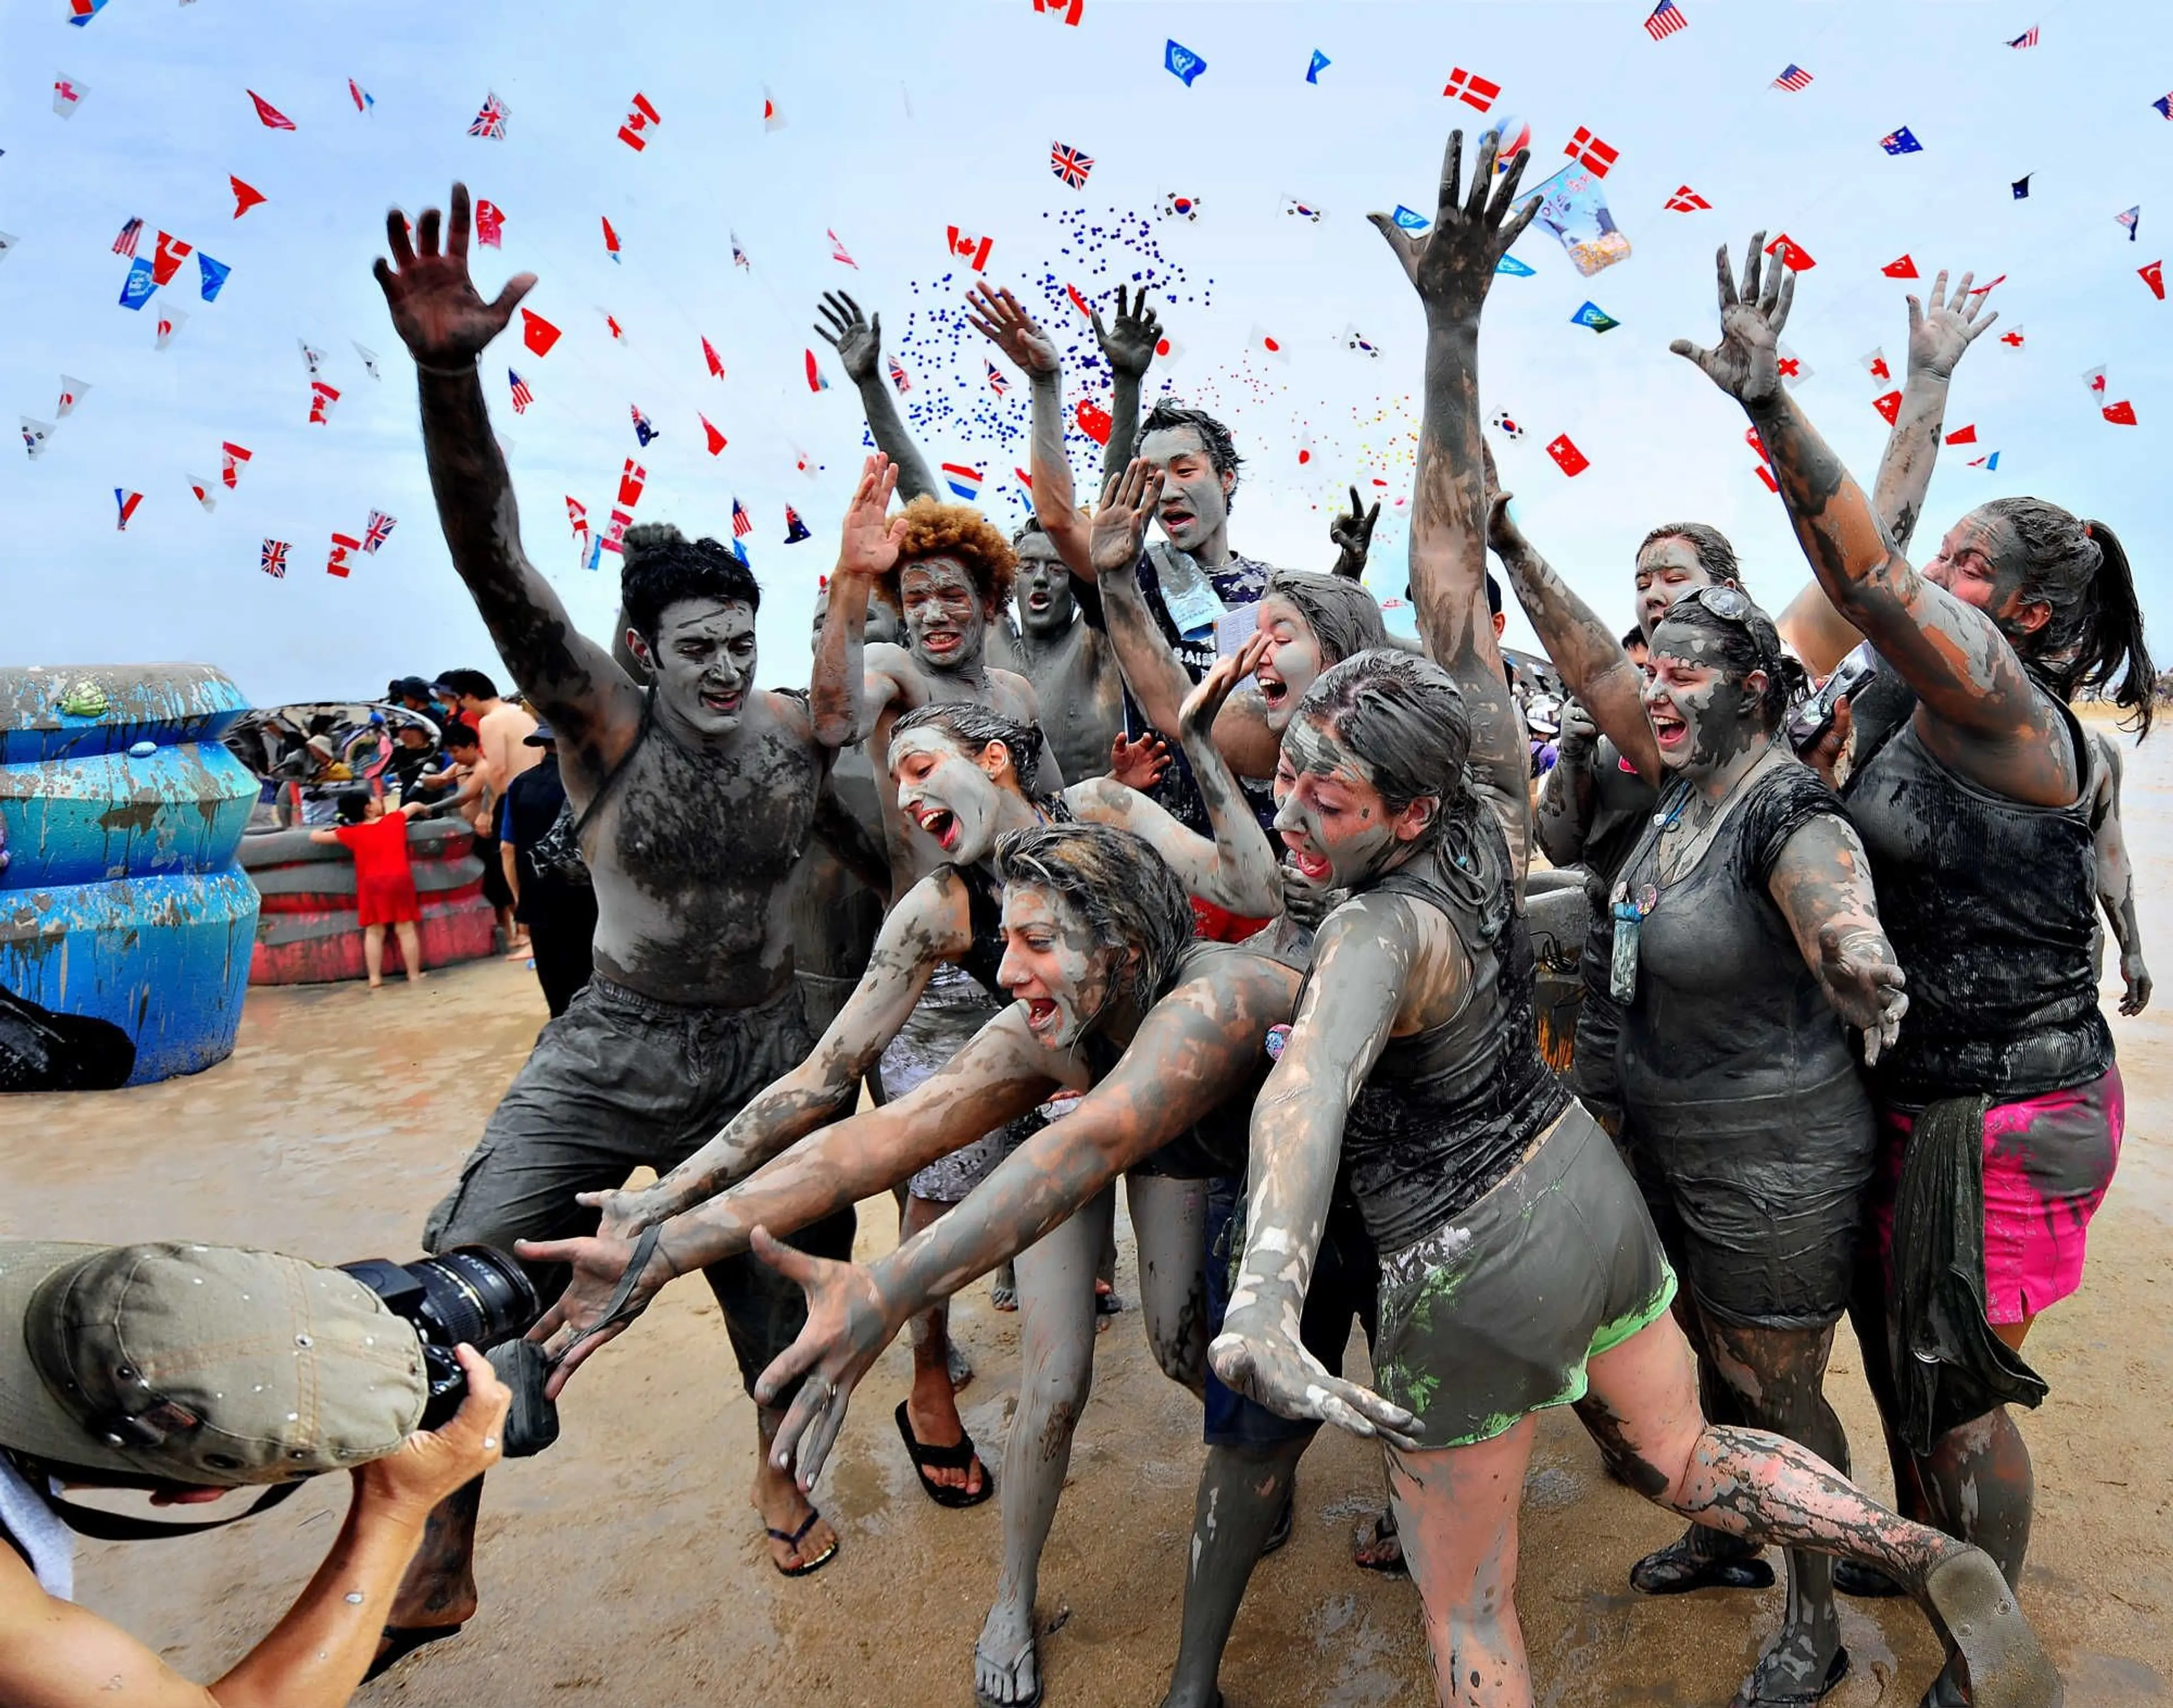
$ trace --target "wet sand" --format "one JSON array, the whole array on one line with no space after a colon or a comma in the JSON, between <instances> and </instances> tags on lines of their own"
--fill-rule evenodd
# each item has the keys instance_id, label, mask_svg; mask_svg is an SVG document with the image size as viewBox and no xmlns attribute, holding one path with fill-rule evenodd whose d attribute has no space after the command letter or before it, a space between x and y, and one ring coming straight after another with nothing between
<instances>
[{"instance_id":1,"label":"wet sand","mask_svg":"<svg viewBox=\"0 0 2173 1708\"><path fill-rule=\"evenodd\" d=\"M683 1282L572 1383L558 1448L493 1475L481 1529L482 1611L460 1640L421 1652L355 1700L423 1708L558 1702L694 1708L763 1702L957 1708L971 1701L969 1654L996 1572L998 1510L940 1511L918 1491L889 1419L909 1367L898 1346L870 1374L817 1499L843 1533L840 1555L817 1576L789 1582L771 1571L746 1493L752 1467L752 1418L707 1290ZM202 1076L127 1091L0 1103L1 1231L114 1242L180 1236L275 1247L330 1259L412 1255L423 1213L445 1188L545 1016L531 973L491 961L372 994L359 986L252 992L235 1057ZM2068 1682L2068 1708L2173 1701L2173 1569L2164 1423L2173 1406L2173 1163L2160 1134L2173 1111L2173 735L2132 755L2127 807L2147 949L2168 983L2144 1016L2113 1021L2128 1094L2128 1151L2094 1235L2084 1289L2041 1323L2029 1349L2052 1395L2023 1425L2035 1454L2041 1503L2023 1599ZM1152 1708L1173 1656L1200 1439L1197 1405L1156 1371L1134 1309L1110 1326L1042 1576L1044 1678L1055 1708ZM1610 1482L1567 1412L1545 1416L1525 1501L1520 1603L1542 1708L1725 1703L1777 1617L1779 1591L1647 1600L1627 1591L1628 1565L1679 1525ZM1259 1571L1221 1672L1230 1708L1431 1702L1414 1590L1351 1565L1349 1533L1381 1501L1378 1457L1358 1441L1327 1430L1302 1463L1294 1541ZM272 1624L329 1544L347 1490L328 1478L271 1514L205 1538L82 1549L78 1593L194 1678L214 1678ZM1842 1602L1854 1675L1827 1700L1836 1708L1914 1704L1937 1666L1937 1647L1912 1603ZM1016 1317L995 1313L977 1283L953 1320L979 1371L961 1403L993 1463L1016 1394ZM1844 1329L1830 1387L1870 1486L1890 1493L1874 1414ZM887 1249L896 1223L887 1199L861 1207L861 1250ZM1128 1233L1119 1291L1137 1298Z\"/></svg>"}]
</instances>

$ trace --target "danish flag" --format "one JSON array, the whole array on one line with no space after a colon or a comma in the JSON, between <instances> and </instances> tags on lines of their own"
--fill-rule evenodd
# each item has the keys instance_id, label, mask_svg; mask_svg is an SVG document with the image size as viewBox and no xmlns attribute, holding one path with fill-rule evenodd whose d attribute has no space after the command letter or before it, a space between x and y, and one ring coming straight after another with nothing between
<instances>
[{"instance_id":1,"label":"danish flag","mask_svg":"<svg viewBox=\"0 0 2173 1708\"><path fill-rule=\"evenodd\" d=\"M1565 154L1590 170L1597 177L1604 177L1619 157L1619 151L1600 139L1587 127L1578 127L1565 149Z\"/></svg>"},{"instance_id":2,"label":"danish flag","mask_svg":"<svg viewBox=\"0 0 2173 1708\"><path fill-rule=\"evenodd\" d=\"M1453 69L1443 90L1444 97L1456 99L1483 113L1490 110L1502 91L1499 84L1459 67Z\"/></svg>"},{"instance_id":3,"label":"danish flag","mask_svg":"<svg viewBox=\"0 0 2173 1708\"><path fill-rule=\"evenodd\" d=\"M1708 200L1685 184L1682 186L1667 199L1665 206L1668 210L1679 212L1710 211L1712 205Z\"/></svg>"}]
</instances>

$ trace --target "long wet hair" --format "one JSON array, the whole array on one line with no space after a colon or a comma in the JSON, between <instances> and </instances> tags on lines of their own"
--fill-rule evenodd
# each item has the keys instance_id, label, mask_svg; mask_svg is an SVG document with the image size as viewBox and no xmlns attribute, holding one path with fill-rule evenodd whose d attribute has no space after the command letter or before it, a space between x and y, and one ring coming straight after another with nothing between
<instances>
[{"instance_id":1,"label":"long wet hair","mask_svg":"<svg viewBox=\"0 0 2173 1708\"><path fill-rule=\"evenodd\" d=\"M1194 916L1187 893L1168 865L1143 839L1112 826L1068 822L1006 832L996 841L996 871L1005 882L1040 888L1057 897L1086 920L1099 941L1137 953L1111 993L1130 994L1142 1010L1161 998L1175 982L1178 962L1193 935Z\"/></svg>"},{"instance_id":2,"label":"long wet hair","mask_svg":"<svg viewBox=\"0 0 2173 1708\"><path fill-rule=\"evenodd\" d=\"M1262 597L1281 596L1297 608L1318 643L1324 668L1367 650L1390 645L1377 601L1361 584L1346 577L1283 569L1275 571L1269 579Z\"/></svg>"},{"instance_id":3,"label":"long wet hair","mask_svg":"<svg viewBox=\"0 0 2173 1708\"><path fill-rule=\"evenodd\" d=\"M2106 524L2080 518L2041 498L2018 497L1992 500L1981 511L2004 521L2014 531L2023 552L2021 598L2045 602L2052 612L2046 624L2015 648L2025 664L2063 699L2121 681L2113 699L2132 714L2131 728L2147 734L2154 711L2155 671L2144 642L2143 617L2128 559L2118 539Z\"/></svg>"},{"instance_id":4,"label":"long wet hair","mask_svg":"<svg viewBox=\"0 0 2173 1708\"><path fill-rule=\"evenodd\" d=\"M1710 638L1714 646L1711 656L1725 676L1739 683L1755 670L1766 672L1768 684L1756 703L1761 729L1768 735L1781 726L1794 701L1809 688L1809 678L1803 664L1785 650L1772 619L1753 602L1742 617L1723 618L1693 597L1680 600L1660 616L1654 628L1674 624Z\"/></svg>"},{"instance_id":5,"label":"long wet hair","mask_svg":"<svg viewBox=\"0 0 2173 1708\"><path fill-rule=\"evenodd\" d=\"M1739 562L1731 541L1717 529L1702 523L1687 522L1663 525L1650 531L1641 542L1634 557L1641 559L1644 550L1658 541L1669 537L1680 537L1688 541L1701 567L1712 581L1744 585Z\"/></svg>"},{"instance_id":6,"label":"long wet hair","mask_svg":"<svg viewBox=\"0 0 2173 1708\"><path fill-rule=\"evenodd\" d=\"M892 726L892 744L909 730L926 727L941 728L968 758L976 757L991 741L1006 746L1022 791L1029 795L1035 794L1044 735L1038 725L1023 724L971 701L932 702L901 715Z\"/></svg>"}]
</instances>

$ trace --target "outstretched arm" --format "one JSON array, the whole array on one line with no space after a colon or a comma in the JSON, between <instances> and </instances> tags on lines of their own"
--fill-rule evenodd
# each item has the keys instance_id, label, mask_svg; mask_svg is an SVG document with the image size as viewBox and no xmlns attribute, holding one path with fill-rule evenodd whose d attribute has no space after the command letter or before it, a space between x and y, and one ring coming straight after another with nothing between
<instances>
[{"instance_id":1,"label":"outstretched arm","mask_svg":"<svg viewBox=\"0 0 2173 1708\"><path fill-rule=\"evenodd\" d=\"M1909 321L1906 381L1902 400L1874 481L1873 507L1897 550L1906 552L1922 509L1941 445L1948 392L1955 368L1974 340L1998 318L1997 311L1979 317L1987 299L1970 293L1972 273L1963 273L1951 297L1946 294L1946 272L1937 274L1927 310L1914 294L1906 297ZM1786 609L1777 627L1814 676L1825 676L1863 638L1842 618L1814 579Z\"/></svg>"},{"instance_id":2,"label":"outstretched arm","mask_svg":"<svg viewBox=\"0 0 2173 1708\"><path fill-rule=\"evenodd\" d=\"M1807 966L1817 979L1830 1005L1846 1023L1863 1031L1865 1065L1875 1064L1880 1052L1894 1044L1908 1005L1905 976L1879 920L1868 859L1854 828L1837 812L1812 818L1792 836L1776 861L1768 880L1768 891L1787 919Z\"/></svg>"},{"instance_id":3,"label":"outstretched arm","mask_svg":"<svg viewBox=\"0 0 2173 1708\"><path fill-rule=\"evenodd\" d=\"M842 292L827 292L819 308L822 319L813 330L836 349L846 376L855 383L876 448L898 469L897 488L907 501L923 495L941 496L934 475L904 423L881 368L880 315L866 319L853 298Z\"/></svg>"},{"instance_id":4,"label":"outstretched arm","mask_svg":"<svg viewBox=\"0 0 2173 1708\"><path fill-rule=\"evenodd\" d=\"M1496 493L1489 517L1489 538L1509 578L1512 590L1566 687L1597 725L1636 767L1642 780L1657 786L1662 776L1658 745L1642 702L1643 679L1614 633L1531 545L1508 513L1512 493Z\"/></svg>"},{"instance_id":5,"label":"outstretched arm","mask_svg":"<svg viewBox=\"0 0 2173 1708\"><path fill-rule=\"evenodd\" d=\"M2095 730L2089 738L2096 762L2091 807L2095 855L2097 897L2120 953L2120 970L2126 989L2120 1009L2123 1015L2138 1015L2148 1005L2153 985L2144 958L2134 898L2133 869L2122 824L2120 796L2123 767L2116 743Z\"/></svg>"},{"instance_id":6,"label":"outstretched arm","mask_svg":"<svg viewBox=\"0 0 2173 1708\"><path fill-rule=\"evenodd\" d=\"M1055 344L1028 315L1009 289L994 289L983 282L969 292L966 313L970 324L998 346L1028 377L1032 388L1031 471L1034 514L1070 572L1092 579L1087 562L1087 527L1077 508L1072 472L1065 446L1060 361Z\"/></svg>"},{"instance_id":7,"label":"outstretched arm","mask_svg":"<svg viewBox=\"0 0 2173 1708\"><path fill-rule=\"evenodd\" d=\"M1271 648L1270 637L1256 633L1236 655L1221 659L1184 701L1178 720L1181 744L1202 798L1215 839L1211 842L1191 832L1150 798L1108 778L1091 779L1069 791L1075 808L1083 816L1117 826L1142 838L1170 865L1188 893L1244 919L1268 918L1281 911L1282 893L1276 856L1211 735L1217 711L1236 682L1250 676Z\"/></svg>"},{"instance_id":8,"label":"outstretched arm","mask_svg":"<svg viewBox=\"0 0 2173 1708\"><path fill-rule=\"evenodd\" d=\"M809 700L812 723L818 743L834 749L864 738L873 728L882 706L870 703L865 669L864 643L867 602L875 583L896 563L905 528L904 516L888 517L887 506L900 477L896 468L880 450L868 458L841 529L840 551L812 668Z\"/></svg>"},{"instance_id":9,"label":"outstretched arm","mask_svg":"<svg viewBox=\"0 0 2173 1708\"><path fill-rule=\"evenodd\" d=\"M1383 213L1368 216L1394 251L1425 306L1427 325L1423 417L1417 453L1410 547L1410 585L1419 626L1430 655L1458 681L1472 713L1471 763L1489 779L1491 804L1502 814L1519 881L1528 859L1529 754L1507 682L1484 591L1487 504L1478 382L1478 336L1482 307L1500 259L1537 213L1538 197L1516 208L1515 196L1527 159L1521 154L1491 197L1499 133L1488 132L1480 141L1468 195L1460 194L1461 131L1453 132L1444 157L1436 222L1426 235L1415 238Z\"/></svg>"},{"instance_id":10,"label":"outstretched arm","mask_svg":"<svg viewBox=\"0 0 2173 1708\"><path fill-rule=\"evenodd\" d=\"M1410 1414L1327 1371L1301 1343L1302 1313L1334 1190L1350 1104L1384 1048L1401 1008L1415 951L1407 903L1394 898L1361 897L1331 913L1317 936L1313 971L1280 1059L1255 1103L1252 1121L1245 1249L1234 1280L1223 1331L1211 1345L1210 1360L1221 1381L1284 1416L1314 1418L1407 1446Z\"/></svg>"},{"instance_id":11,"label":"outstretched arm","mask_svg":"<svg viewBox=\"0 0 2173 1708\"><path fill-rule=\"evenodd\" d=\"M455 184L442 252L440 211L427 207L418 219L412 243L399 211L389 213L386 227L393 262L380 258L373 269L387 301L396 330L416 361L426 455L441 524L454 565L472 595L500 655L526 696L553 724L577 775L602 776L632 743L640 719L640 693L602 648L576 629L555 592L525 555L511 482L489 423L477 362L537 281L532 274L517 275L488 304L477 293L467 268L472 207L466 185Z\"/></svg>"},{"instance_id":12,"label":"outstretched arm","mask_svg":"<svg viewBox=\"0 0 2173 1708\"><path fill-rule=\"evenodd\" d=\"M1180 710L1193 686L1148 607L1136 574L1147 522L1159 499L1162 475L1146 461L1135 459L1106 488L1091 527L1090 551L1105 625L1124 682L1150 724L1167 735L1179 736Z\"/></svg>"},{"instance_id":13,"label":"outstretched arm","mask_svg":"<svg viewBox=\"0 0 2173 1708\"><path fill-rule=\"evenodd\" d=\"M1827 598L1917 694L1933 751L1975 781L2030 803L2064 806L2080 793L2082 758L2072 752L2062 713L2037 691L1990 617L1920 574L1891 542L1865 495L1779 382L1775 346L1793 300L1795 275L1776 261L1761 283L1761 232L1752 238L1739 292L1723 245L1717 256L1722 323L1722 342L1707 351L1680 338L1670 344L1742 404L1766 447L1799 542Z\"/></svg>"},{"instance_id":14,"label":"outstretched arm","mask_svg":"<svg viewBox=\"0 0 2173 1708\"><path fill-rule=\"evenodd\" d=\"M1146 286L1138 286L1128 307L1123 284L1118 286L1114 324L1105 324L1097 308L1092 314L1092 330L1113 374L1112 425L1101 471L1101 483L1104 488L1122 471L1133 455L1137 438L1142 385L1162 334L1157 315L1148 304Z\"/></svg>"},{"instance_id":15,"label":"outstretched arm","mask_svg":"<svg viewBox=\"0 0 2173 1708\"><path fill-rule=\"evenodd\" d=\"M1065 1115L1035 1134L941 1220L865 1269L806 1258L757 1234L757 1253L807 1290L808 1320L798 1340L764 1371L756 1392L764 1400L808 1373L776 1436L774 1463L795 1468L803 1489L812 1484L842 1424L853 1387L906 1320L1043 1237L1092 1199L1118 1174L1200 1120L1243 1084L1263 1048L1269 1027L1288 1016L1297 977L1262 959L1180 987L1151 1010L1116 1069Z\"/></svg>"}]
</instances>

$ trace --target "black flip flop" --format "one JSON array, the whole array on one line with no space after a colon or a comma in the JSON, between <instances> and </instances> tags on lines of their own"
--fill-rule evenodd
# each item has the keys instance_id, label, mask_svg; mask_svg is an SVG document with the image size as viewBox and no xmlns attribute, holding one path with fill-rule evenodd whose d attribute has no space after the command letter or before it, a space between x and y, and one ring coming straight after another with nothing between
<instances>
[{"instance_id":1,"label":"black flip flop","mask_svg":"<svg viewBox=\"0 0 2173 1708\"><path fill-rule=\"evenodd\" d=\"M773 1566L780 1575L792 1579L806 1576L820 1569L838 1554L839 1544L834 1535L829 1547L813 1560L804 1560L796 1567L783 1566L772 1560ZM796 1550L801 1542L822 1516L812 1504L809 1514L796 1531L789 1533L774 1527L765 1527L766 1536Z\"/></svg>"},{"instance_id":2,"label":"black flip flop","mask_svg":"<svg viewBox=\"0 0 2173 1708\"><path fill-rule=\"evenodd\" d=\"M1775 1583L1773 1566L1758 1553L1715 1557L1692 1553L1687 1538L1680 1538L1638 1560L1630 1572L1630 1586L1641 1595L1674 1596L1705 1589L1763 1589Z\"/></svg>"},{"instance_id":3,"label":"black flip flop","mask_svg":"<svg viewBox=\"0 0 2173 1708\"><path fill-rule=\"evenodd\" d=\"M1390 1576L1408 1576L1408 1567L1401 1557L1399 1549L1399 1557L1394 1561L1372 1561L1359 1559L1354 1550L1351 1562L1361 1569ZM1399 1535L1391 1512L1385 1511L1374 1516L1372 1526L1374 1544L1384 1543L1391 1535Z\"/></svg>"},{"instance_id":4,"label":"black flip flop","mask_svg":"<svg viewBox=\"0 0 2173 1708\"><path fill-rule=\"evenodd\" d=\"M407 1628L385 1626L382 1634L390 1646L375 1659L363 1677L363 1684L375 1679L417 1650L458 1635L463 1628L460 1624L441 1627Z\"/></svg>"},{"instance_id":5,"label":"black flip flop","mask_svg":"<svg viewBox=\"0 0 2173 1708\"><path fill-rule=\"evenodd\" d=\"M1906 1587L1879 1569L1852 1560L1836 1560L1831 1575L1836 1590L1858 1598L1879 1598L1900 1597L1909 1593Z\"/></svg>"},{"instance_id":6,"label":"black flip flop","mask_svg":"<svg viewBox=\"0 0 2173 1708\"><path fill-rule=\"evenodd\" d=\"M962 1440L955 1446L935 1447L921 1442L914 1435L908 1416L907 1402L900 1401L893 1416L925 1493L939 1506L952 1509L969 1508L983 1503L995 1494L995 1478L985 1464L979 1463L971 1436L962 1433ZM963 1470L979 1463L983 1475L979 1492L939 1484L927 1475L927 1468Z\"/></svg>"}]
</instances>

